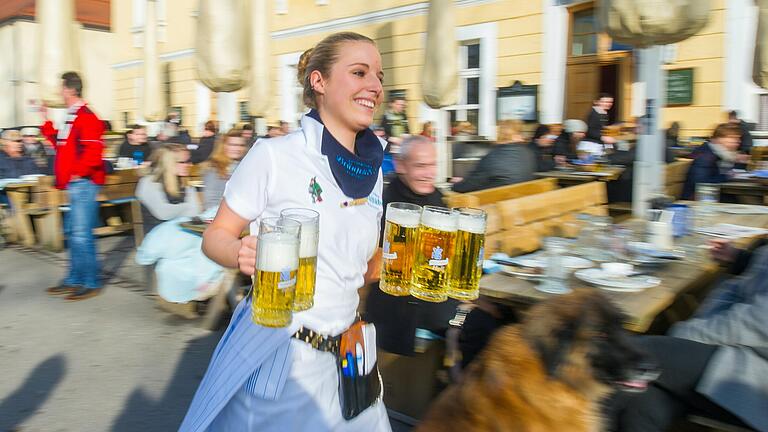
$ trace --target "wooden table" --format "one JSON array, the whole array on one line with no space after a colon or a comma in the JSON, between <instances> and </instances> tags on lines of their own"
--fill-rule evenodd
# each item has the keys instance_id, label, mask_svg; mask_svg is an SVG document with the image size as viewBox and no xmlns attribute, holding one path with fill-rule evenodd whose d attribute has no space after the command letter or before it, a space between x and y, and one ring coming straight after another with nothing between
<instances>
[{"instance_id":1,"label":"wooden table","mask_svg":"<svg viewBox=\"0 0 768 432\"><path fill-rule=\"evenodd\" d=\"M57 240L51 234L61 230L61 221L58 211L58 193L53 187L53 177L41 177L33 181L8 184L5 188L11 207L11 224L14 236L25 246L31 247L39 244L53 249Z\"/></svg>"},{"instance_id":2,"label":"wooden table","mask_svg":"<svg viewBox=\"0 0 768 432\"><path fill-rule=\"evenodd\" d=\"M625 328L637 332L647 332L660 314L666 313L672 321L681 319L670 307L677 302L688 302L691 310L695 308L696 298L701 297L708 287L721 273L720 267L708 258L708 250L692 246L702 244L713 237L697 235L689 235L676 242L676 246L689 250L697 250L695 260L672 261L653 275L663 280L659 286L635 293L626 293L603 291L605 295L614 301L626 314ZM484 276L480 281L480 294L492 301L521 305L529 305L553 296L536 290L535 283L499 273ZM719 213L711 220L763 228L768 227L768 215L734 215ZM570 288L590 286L571 276ZM755 239L743 239L743 244Z\"/></svg>"},{"instance_id":3,"label":"wooden table","mask_svg":"<svg viewBox=\"0 0 768 432\"><path fill-rule=\"evenodd\" d=\"M766 204L766 197L768 197L768 182L764 179L750 178L748 179L741 179L730 181L720 184L721 195L726 194L735 195L741 204Z\"/></svg>"},{"instance_id":4,"label":"wooden table","mask_svg":"<svg viewBox=\"0 0 768 432\"><path fill-rule=\"evenodd\" d=\"M555 170L543 172L537 172L533 174L538 178L548 177L557 179L561 186L567 186L594 181L614 181L618 179L621 174L625 171L625 167L615 166L606 166L594 172L587 171L587 167L579 168L564 170Z\"/></svg>"}]
</instances>

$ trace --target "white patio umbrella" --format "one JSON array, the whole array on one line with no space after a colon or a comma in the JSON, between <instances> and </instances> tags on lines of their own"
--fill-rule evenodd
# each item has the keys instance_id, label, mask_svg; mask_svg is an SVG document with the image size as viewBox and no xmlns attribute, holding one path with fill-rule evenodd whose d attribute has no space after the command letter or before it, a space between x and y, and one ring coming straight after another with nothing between
<instances>
[{"instance_id":1,"label":"white patio umbrella","mask_svg":"<svg viewBox=\"0 0 768 432\"><path fill-rule=\"evenodd\" d=\"M421 83L423 98L426 104L433 108L437 109L456 104L458 96L458 49L455 37L455 14L452 0L430 0L427 27L427 33L425 49L425 58Z\"/></svg>"},{"instance_id":2,"label":"white patio umbrella","mask_svg":"<svg viewBox=\"0 0 768 432\"><path fill-rule=\"evenodd\" d=\"M37 0L35 5L38 34L38 71L39 97L46 106L56 108L64 108L64 103L60 95L61 81L61 76L64 72L73 71L81 73L80 68L79 24L75 21L74 0Z\"/></svg>"},{"instance_id":3,"label":"white patio umbrella","mask_svg":"<svg viewBox=\"0 0 768 432\"><path fill-rule=\"evenodd\" d=\"M250 62L249 89L249 112L252 117L265 117L270 104L270 74L271 60L269 45L270 40L268 18L269 10L267 0L250 0L250 37L249 58Z\"/></svg>"},{"instance_id":4,"label":"white patio umbrella","mask_svg":"<svg viewBox=\"0 0 768 432\"><path fill-rule=\"evenodd\" d=\"M458 47L455 37L455 16L453 0L430 0L427 22L427 34L425 46L425 56L421 79L422 96L425 103L432 108L439 109L455 104L458 99ZM450 146L446 139L449 126L448 112L440 112L437 128L438 178L444 179L450 175L452 170L452 152Z\"/></svg>"},{"instance_id":5,"label":"white patio umbrella","mask_svg":"<svg viewBox=\"0 0 768 432\"><path fill-rule=\"evenodd\" d=\"M645 85L645 115L641 120L637 154L633 178L633 214L637 217L644 217L648 205L647 201L654 193L663 192L665 177L663 154L664 142L661 129L660 108L665 102L665 88L663 72L661 68L661 45L679 42L695 34L707 24L709 18L710 0L599 0L597 14L601 28L617 42L629 44L639 49L639 78Z\"/></svg>"},{"instance_id":6,"label":"white patio umbrella","mask_svg":"<svg viewBox=\"0 0 768 432\"><path fill-rule=\"evenodd\" d=\"M206 86L214 92L233 92L242 88L248 80L248 72L247 33L244 12L248 9L245 0L200 0L197 21L195 49L195 60L198 79Z\"/></svg>"},{"instance_id":7,"label":"white patio umbrella","mask_svg":"<svg viewBox=\"0 0 768 432\"><path fill-rule=\"evenodd\" d=\"M157 52L157 45L156 0L147 0L144 35L144 69L143 108L142 112L145 120L151 122L157 122L164 119L166 112L163 94L161 87L161 70Z\"/></svg>"},{"instance_id":8,"label":"white patio umbrella","mask_svg":"<svg viewBox=\"0 0 768 432\"><path fill-rule=\"evenodd\" d=\"M768 4L768 0L755 0L759 8L758 22L758 26L756 38L755 56L753 70L753 77L756 84L761 87L768 89Z\"/></svg>"}]
</instances>

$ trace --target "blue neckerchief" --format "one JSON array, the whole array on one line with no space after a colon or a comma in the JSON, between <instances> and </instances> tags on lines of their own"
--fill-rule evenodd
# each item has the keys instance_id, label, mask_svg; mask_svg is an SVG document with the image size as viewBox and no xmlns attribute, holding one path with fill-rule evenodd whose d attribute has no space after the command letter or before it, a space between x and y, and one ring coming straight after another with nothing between
<instances>
[{"instance_id":1,"label":"blue neckerchief","mask_svg":"<svg viewBox=\"0 0 768 432\"><path fill-rule=\"evenodd\" d=\"M377 181L384 154L381 143L376 135L368 128L358 133L355 139L355 154L351 153L334 138L324 126L321 144L321 153L328 158L330 167L336 182L346 196L356 199L366 197L372 192ZM306 115L324 125L317 111L313 109Z\"/></svg>"}]
</instances>

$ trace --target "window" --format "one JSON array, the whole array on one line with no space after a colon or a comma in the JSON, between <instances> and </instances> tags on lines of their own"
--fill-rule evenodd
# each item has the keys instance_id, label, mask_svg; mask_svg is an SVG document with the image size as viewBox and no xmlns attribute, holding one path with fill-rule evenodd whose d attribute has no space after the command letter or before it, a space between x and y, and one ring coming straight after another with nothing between
<instances>
[{"instance_id":1,"label":"window","mask_svg":"<svg viewBox=\"0 0 768 432\"><path fill-rule=\"evenodd\" d=\"M129 120L129 112L125 111L127 112L122 112L122 115L123 127L127 129L130 123Z\"/></svg>"},{"instance_id":2,"label":"window","mask_svg":"<svg viewBox=\"0 0 768 432\"><path fill-rule=\"evenodd\" d=\"M571 56L579 56L592 54L596 54L598 49L598 40L596 26L596 20L594 14L594 8L573 13L573 18L571 44Z\"/></svg>"},{"instance_id":3,"label":"window","mask_svg":"<svg viewBox=\"0 0 768 432\"><path fill-rule=\"evenodd\" d=\"M298 125L301 118L308 110L303 101L303 87L297 81L297 65L302 52L295 52L286 54L279 56L280 84L280 120L287 121L294 127Z\"/></svg>"},{"instance_id":4,"label":"window","mask_svg":"<svg viewBox=\"0 0 768 432\"><path fill-rule=\"evenodd\" d=\"M480 66L480 58L481 46L478 40L462 41L459 50L459 59L460 63L459 78L459 99L454 107L449 108L451 111L451 122L468 122L472 124L473 129L477 132L479 128L480 93L480 79L481 75Z\"/></svg>"},{"instance_id":5,"label":"window","mask_svg":"<svg viewBox=\"0 0 768 432\"><path fill-rule=\"evenodd\" d=\"M251 120L249 110L248 101L240 101L239 104L239 117L241 122L251 123L250 122Z\"/></svg>"}]
</instances>

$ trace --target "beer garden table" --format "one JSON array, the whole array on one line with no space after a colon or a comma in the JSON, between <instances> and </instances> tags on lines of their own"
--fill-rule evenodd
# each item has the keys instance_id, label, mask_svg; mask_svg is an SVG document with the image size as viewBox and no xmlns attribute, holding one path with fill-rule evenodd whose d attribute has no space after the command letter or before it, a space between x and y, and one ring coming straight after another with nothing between
<instances>
[{"instance_id":1,"label":"beer garden table","mask_svg":"<svg viewBox=\"0 0 768 432\"><path fill-rule=\"evenodd\" d=\"M538 178L542 178L547 177L556 178L561 186L566 186L584 183L594 181L616 181L626 169L621 166L609 165L594 171L589 171L587 167L576 167L572 169L553 170L544 172L537 172L533 174Z\"/></svg>"},{"instance_id":2,"label":"beer garden table","mask_svg":"<svg viewBox=\"0 0 768 432\"><path fill-rule=\"evenodd\" d=\"M605 295L611 299L622 309L626 316L625 327L631 331L643 333L649 330L657 317L664 313L673 321L678 320L677 312L672 306L679 302L691 301L688 309L693 309L697 303L695 299L705 294L705 289L722 273L719 265L710 259L705 248L695 248L696 244L705 244L707 240L715 238L696 234L684 237L676 246L696 250L697 259L692 261L687 255L684 260L670 262L653 274L661 280L661 285L638 292L622 292L602 291ZM535 289L535 283L500 273L483 276L480 281L480 294L490 301L518 305L529 305L554 296ZM736 215L716 213L716 217L710 217L708 223L723 222L762 228L768 227L768 215ZM571 276L569 280L571 288L587 287L597 289ZM737 242L744 246L755 239L742 239ZM632 220L627 222L628 226L639 226L640 221Z\"/></svg>"}]
</instances>

